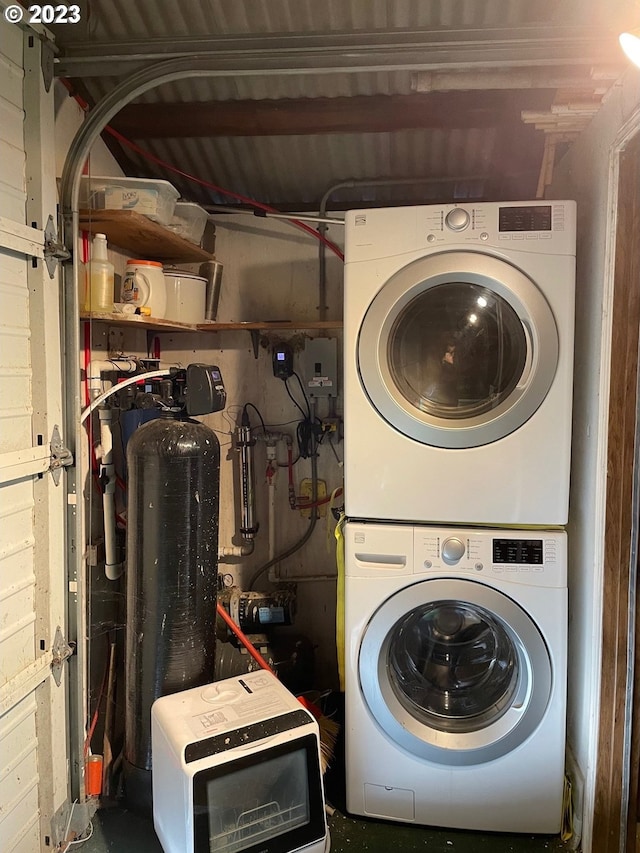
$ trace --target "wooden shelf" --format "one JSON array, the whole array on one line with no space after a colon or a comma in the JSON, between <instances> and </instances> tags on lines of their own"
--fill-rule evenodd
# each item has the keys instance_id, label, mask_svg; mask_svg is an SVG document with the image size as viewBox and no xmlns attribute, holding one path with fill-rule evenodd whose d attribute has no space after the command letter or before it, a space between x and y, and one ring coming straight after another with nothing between
<instances>
[{"instance_id":1,"label":"wooden shelf","mask_svg":"<svg viewBox=\"0 0 640 853\"><path fill-rule=\"evenodd\" d=\"M190 242L141 214L128 210L81 210L79 216L79 226L81 230L106 234L108 243L114 247L119 247L131 253L131 257L138 259L156 260L165 263L194 263L209 260L215 257L195 244Z\"/></svg>"},{"instance_id":2,"label":"wooden shelf","mask_svg":"<svg viewBox=\"0 0 640 853\"><path fill-rule=\"evenodd\" d=\"M163 319L130 314L98 312L88 312L80 311L80 319L95 322L105 322L115 326L125 326L164 331L172 331L195 332L199 331L199 327L194 324L189 324Z\"/></svg>"},{"instance_id":3,"label":"wooden shelf","mask_svg":"<svg viewBox=\"0 0 640 853\"><path fill-rule=\"evenodd\" d=\"M157 318L117 313L87 312L81 312L80 319L96 322L106 322L112 325L135 327L163 331L204 332L235 331L248 331L253 332L273 330L325 330L342 328L342 321L315 321L305 322L281 320L269 321L251 321L225 322L207 321L196 324L189 324Z\"/></svg>"},{"instance_id":4,"label":"wooden shelf","mask_svg":"<svg viewBox=\"0 0 640 853\"><path fill-rule=\"evenodd\" d=\"M275 321L255 321L221 322L211 321L199 324L195 327L200 331L246 330L249 331L288 330L318 330L341 329L343 324L341 320L331 321L312 321L306 322L302 321L273 320Z\"/></svg>"}]
</instances>

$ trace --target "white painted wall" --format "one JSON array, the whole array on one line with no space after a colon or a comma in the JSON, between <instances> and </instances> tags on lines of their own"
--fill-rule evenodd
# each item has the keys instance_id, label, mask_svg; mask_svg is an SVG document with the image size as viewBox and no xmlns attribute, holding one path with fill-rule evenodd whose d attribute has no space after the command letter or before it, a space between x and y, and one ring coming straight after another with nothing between
<instances>
[{"instance_id":1,"label":"white painted wall","mask_svg":"<svg viewBox=\"0 0 640 853\"><path fill-rule=\"evenodd\" d=\"M54 84L55 110L55 139L56 161L56 176L61 176L68 150L78 129L83 122L84 118L83 110L60 81L56 80ZM93 147L90 159L91 174L103 176L118 176L123 174L122 170L104 142L100 139Z\"/></svg>"},{"instance_id":2,"label":"white painted wall","mask_svg":"<svg viewBox=\"0 0 640 853\"><path fill-rule=\"evenodd\" d=\"M162 362L185 364L196 361L220 365L229 397L226 412L201 419L217 430L221 445L220 545L242 544L237 534L240 523L237 453L233 450L232 437L244 403L253 403L276 432L286 430L294 436L299 413L288 397L283 382L273 377L269 342L278 338L291 339L298 348L305 344L304 323L318 319L318 240L281 221L228 215L216 217L216 257L225 265L218 317L220 321L289 319L300 323L300 331L264 334L256 360L249 332L185 333L159 333ZM335 656L335 583L332 579L298 583L299 616L292 631L307 635L316 647L318 684L322 687L337 687ZM229 572L236 583L245 589L254 571L268 560L266 464L265 443L259 442L255 448L257 512L260 528L253 556L220 564L220 572ZM282 576L335 575L335 539L325 517L320 519L308 544L281 565ZM277 555L303 535L309 522L288 507L287 468L279 468L276 490L277 512L275 546ZM68 148L84 116L62 85L56 93L56 145L57 175L61 174ZM327 250L327 318L342 317L342 262ZM325 480L329 492L342 484L341 460L343 443L335 445L336 454L327 443L319 449L319 477ZM91 173L107 175L122 174L120 169L101 139L91 153ZM147 355L146 331L125 330L125 353ZM92 357L103 357L107 350L107 324L92 324ZM295 484L310 476L310 461L302 460L295 465ZM326 236L342 247L343 226L331 226ZM126 254L110 253L118 274L123 271ZM326 333L338 337L338 371L341 376L341 331ZM288 384L295 398L305 406L294 378ZM318 416L330 414L327 400L318 402ZM278 447L278 460L286 462L286 450L284 444ZM250 410L252 427L260 423L254 410ZM93 492L90 482L84 494L90 499ZM93 569L92 584L101 584ZM337 412L342 412L342 400L337 398ZM257 586L267 589L265 579Z\"/></svg>"},{"instance_id":3,"label":"white painted wall","mask_svg":"<svg viewBox=\"0 0 640 853\"><path fill-rule=\"evenodd\" d=\"M238 216L216 216L216 257L225 265L218 317L219 322L288 319L301 323L300 332L270 332L262 335L258 359L254 358L249 332L230 332L160 335L163 361L187 363L197 361L220 365L228 394L228 404L224 413L201 419L217 430L222 447L221 464L220 545L241 544L236 532L240 525L237 454L232 448L232 430L240 420L242 406L250 401L259 409L268 427L294 435L300 415L286 393L283 381L274 378L269 343L279 338L292 340L295 347L304 345L304 323L318 318L318 241L283 222ZM334 655L335 643L335 581L299 582L299 617L293 629L310 637L317 648L317 676L320 687L337 687ZM255 448L257 511L260 527L253 556L220 565L220 572L230 571L238 584L245 589L254 571L268 560L267 528L266 449L261 441ZM335 575L335 539L324 518L320 518L309 542L282 564L283 576ZM276 555L289 547L304 534L309 522L288 507L287 468L280 468L277 478ZM327 318L342 317L342 262L328 250ZM342 484L342 470L329 444L323 444L319 450L318 476L326 481L328 492ZM300 460L294 467L296 485L311 476L309 460ZM343 226L331 226L327 238L343 246ZM304 402L295 378L288 381L291 392L304 408ZM320 400L316 413L321 417L329 414L328 400ZM330 331L326 335L338 338L339 371L341 376L341 332ZM260 424L254 409L249 410L252 427ZM286 461L285 445L278 447L278 460ZM335 444L336 455L342 460L343 444ZM337 397L337 411L342 412L342 396ZM264 579L259 588L269 588Z\"/></svg>"},{"instance_id":4,"label":"white painted wall","mask_svg":"<svg viewBox=\"0 0 640 853\"><path fill-rule=\"evenodd\" d=\"M596 763L601 656L603 552L610 353L612 344L611 309L613 295L611 229L615 212L611 168L612 152L622 128L632 122L640 130L640 71L631 68L621 82L612 89L602 109L556 168L550 196L576 199L578 206L577 278L573 445L569 526L569 682L568 735L569 743L585 781L583 843L585 853L590 852Z\"/></svg>"}]
</instances>

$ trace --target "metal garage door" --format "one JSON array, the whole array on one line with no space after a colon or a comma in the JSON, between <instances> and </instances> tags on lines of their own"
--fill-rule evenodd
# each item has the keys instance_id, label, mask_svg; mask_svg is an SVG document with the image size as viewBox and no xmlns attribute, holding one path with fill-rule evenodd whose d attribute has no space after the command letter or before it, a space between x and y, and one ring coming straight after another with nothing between
<instances>
[{"instance_id":1,"label":"metal garage door","mask_svg":"<svg viewBox=\"0 0 640 853\"><path fill-rule=\"evenodd\" d=\"M56 485L49 467L54 426L62 425L58 272L52 279L43 260L44 231L48 217L56 212L53 136L53 91L46 92L41 63L42 44L38 34L8 23L0 18L0 756L0 849L5 853L27 853L54 848L61 840L69 818L65 663L55 664L65 653L64 514L64 484Z\"/></svg>"}]
</instances>

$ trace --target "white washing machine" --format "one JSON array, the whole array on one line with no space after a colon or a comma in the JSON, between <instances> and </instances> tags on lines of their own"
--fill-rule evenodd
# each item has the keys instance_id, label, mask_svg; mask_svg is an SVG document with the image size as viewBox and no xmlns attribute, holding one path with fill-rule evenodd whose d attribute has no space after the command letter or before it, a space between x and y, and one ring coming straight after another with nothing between
<instances>
[{"instance_id":1,"label":"white washing machine","mask_svg":"<svg viewBox=\"0 0 640 853\"><path fill-rule=\"evenodd\" d=\"M426 206L349 211L346 221L344 329L345 333L345 496L347 517L434 523L546 525L566 524L568 509L572 398L576 208L571 200Z\"/></svg>"},{"instance_id":2,"label":"white washing machine","mask_svg":"<svg viewBox=\"0 0 640 853\"><path fill-rule=\"evenodd\" d=\"M567 633L566 534L562 531L452 528L348 522L345 528L346 558L345 620L346 654L346 770L347 810L355 814L428 825L496 832L555 833L560 830L564 781Z\"/></svg>"}]
</instances>

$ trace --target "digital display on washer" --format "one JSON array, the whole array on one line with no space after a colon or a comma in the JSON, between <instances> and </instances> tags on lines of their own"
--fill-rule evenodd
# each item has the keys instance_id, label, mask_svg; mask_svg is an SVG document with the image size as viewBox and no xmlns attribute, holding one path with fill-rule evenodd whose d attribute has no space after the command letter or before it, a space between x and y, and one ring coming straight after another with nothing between
<instances>
[{"instance_id":1,"label":"digital display on washer","mask_svg":"<svg viewBox=\"0 0 640 853\"><path fill-rule=\"evenodd\" d=\"M543 540L502 539L493 539L493 564L543 564Z\"/></svg>"},{"instance_id":2,"label":"digital display on washer","mask_svg":"<svg viewBox=\"0 0 640 853\"><path fill-rule=\"evenodd\" d=\"M533 206L499 207L499 232L552 231L551 206L539 205Z\"/></svg>"}]
</instances>

